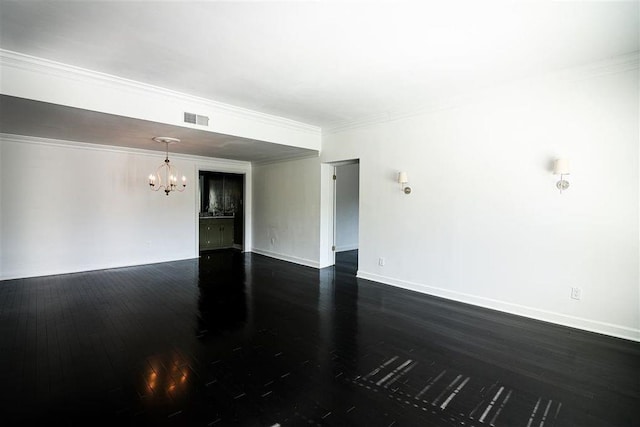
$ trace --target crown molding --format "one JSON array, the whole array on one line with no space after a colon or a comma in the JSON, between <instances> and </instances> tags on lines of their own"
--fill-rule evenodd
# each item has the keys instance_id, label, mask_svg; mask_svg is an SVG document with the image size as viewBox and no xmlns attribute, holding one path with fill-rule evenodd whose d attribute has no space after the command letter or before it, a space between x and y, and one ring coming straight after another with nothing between
<instances>
[{"instance_id":1,"label":"crown molding","mask_svg":"<svg viewBox=\"0 0 640 427\"><path fill-rule=\"evenodd\" d=\"M270 160L266 160L260 161L262 160L253 161L252 164L254 166L262 166L287 162L316 158L320 158L320 153L316 151L316 152L301 154L294 154L287 156L279 157L278 159Z\"/></svg>"},{"instance_id":2,"label":"crown molding","mask_svg":"<svg viewBox=\"0 0 640 427\"><path fill-rule=\"evenodd\" d=\"M631 53L614 57L580 66L567 68L532 77L513 80L481 90L441 99L433 103L409 110L398 110L384 112L368 116L358 120L340 123L323 128L323 134L333 134L402 119L459 107L473 101L507 88L525 84L529 86L557 82L577 82L598 77L638 70L640 66L640 52L636 51Z\"/></svg>"},{"instance_id":3,"label":"crown molding","mask_svg":"<svg viewBox=\"0 0 640 427\"><path fill-rule=\"evenodd\" d=\"M573 67L530 78L518 79L480 91L443 99L416 109L390 111L368 116L358 120L340 123L323 128L281 117L267 114L140 82L49 60L0 48L0 61L3 65L32 72L58 76L67 79L102 85L109 85L134 92L165 96L181 101L198 104L215 112L259 122L321 137L322 132L332 134L434 112L457 107L505 87L526 83L530 85L554 81L576 81L636 70L640 67L640 52L633 52L577 67Z\"/></svg>"},{"instance_id":4,"label":"crown molding","mask_svg":"<svg viewBox=\"0 0 640 427\"><path fill-rule=\"evenodd\" d=\"M232 105L136 81L74 66L5 49L0 49L0 62L4 66L11 67L31 72L60 77L66 79L105 86L111 86L139 93L145 93L173 98L177 100L201 105L215 112L260 122L264 124L287 128L296 131L314 135L321 135L321 128L317 126Z\"/></svg>"},{"instance_id":5,"label":"crown molding","mask_svg":"<svg viewBox=\"0 0 640 427\"><path fill-rule=\"evenodd\" d=\"M132 154L136 154L161 158L165 158L165 152L120 146L115 146L86 142L64 140L12 134L0 133L0 142L4 141L9 142L24 144L42 145L50 147L58 147L107 152ZM181 160L192 161L202 163L222 163L226 165L244 167L251 167L251 162L246 161L194 155L171 152L171 158Z\"/></svg>"}]
</instances>

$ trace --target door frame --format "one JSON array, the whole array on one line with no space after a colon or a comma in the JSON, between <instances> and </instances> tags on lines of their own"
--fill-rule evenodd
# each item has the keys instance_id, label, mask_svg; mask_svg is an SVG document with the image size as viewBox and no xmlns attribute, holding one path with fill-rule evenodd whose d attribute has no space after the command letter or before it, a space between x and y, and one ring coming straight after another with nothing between
<instances>
[{"instance_id":1,"label":"door frame","mask_svg":"<svg viewBox=\"0 0 640 427\"><path fill-rule=\"evenodd\" d=\"M194 169L195 181L198 184L194 186L194 199L195 235L195 251L196 257L200 257L199 232L200 193L199 172L213 172L243 175L243 240L241 252L251 252L252 238L250 225L252 220L251 197L252 186L251 185L251 166L241 162L236 165L231 164L234 161L230 161L230 164L220 163L221 164L208 164L204 163L195 165Z\"/></svg>"},{"instance_id":2,"label":"door frame","mask_svg":"<svg viewBox=\"0 0 640 427\"><path fill-rule=\"evenodd\" d=\"M320 241L320 268L323 268L335 265L336 231L336 220L337 198L336 189L337 181L333 178L336 174L336 167L352 164L361 164L360 159L356 158L332 162L321 163L321 222L320 226L321 230ZM359 208L358 219L358 248L360 245L361 238L360 229L360 210ZM359 186L358 193L360 202L361 191L360 186L360 171L358 174L358 182Z\"/></svg>"}]
</instances>

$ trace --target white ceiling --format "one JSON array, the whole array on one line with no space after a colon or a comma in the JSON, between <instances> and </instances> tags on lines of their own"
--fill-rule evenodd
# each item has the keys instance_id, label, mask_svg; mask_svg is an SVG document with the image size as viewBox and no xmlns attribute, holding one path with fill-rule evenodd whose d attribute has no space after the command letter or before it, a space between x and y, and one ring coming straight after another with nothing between
<instances>
[{"instance_id":1,"label":"white ceiling","mask_svg":"<svg viewBox=\"0 0 640 427\"><path fill-rule=\"evenodd\" d=\"M0 130L4 133L117 146L148 150L165 151L166 145L152 142L153 136L164 136L178 138L181 142L170 147L171 152L184 154L263 163L317 155L317 151L215 133L91 111L8 96L0 95Z\"/></svg>"},{"instance_id":2,"label":"white ceiling","mask_svg":"<svg viewBox=\"0 0 640 427\"><path fill-rule=\"evenodd\" d=\"M500 1L342 2L164 2L0 1L0 47L27 54L114 75L314 125L326 129L374 117L423 108L447 98L504 82L598 61L639 51L639 2L579 1Z\"/></svg>"}]
</instances>

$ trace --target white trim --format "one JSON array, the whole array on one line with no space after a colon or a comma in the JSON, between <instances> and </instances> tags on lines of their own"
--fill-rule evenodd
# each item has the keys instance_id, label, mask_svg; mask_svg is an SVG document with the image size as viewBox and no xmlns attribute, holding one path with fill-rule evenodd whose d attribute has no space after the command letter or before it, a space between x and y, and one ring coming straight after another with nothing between
<instances>
[{"instance_id":1,"label":"white trim","mask_svg":"<svg viewBox=\"0 0 640 427\"><path fill-rule=\"evenodd\" d=\"M198 177L201 171L229 173L243 175L243 201L244 205L243 232L243 241L242 245L234 243L233 247L242 251L246 252L244 248L250 248L252 240L252 231L251 227L252 217L252 193L251 195L252 167L250 162L240 162L243 164L225 164L224 160L217 162L212 162L207 158L205 163L195 163L194 176ZM198 187L195 198L196 232L196 253L200 253L200 248L199 237L200 233L199 226L200 219L199 214L200 208L199 189Z\"/></svg>"},{"instance_id":2,"label":"white trim","mask_svg":"<svg viewBox=\"0 0 640 427\"><path fill-rule=\"evenodd\" d=\"M169 259L150 262L145 262L121 264L109 264L105 266L91 265L87 265L69 270L60 270L50 269L33 274L12 274L0 276L0 282L11 280L32 278L63 275L99 271L132 267L165 263L180 261L198 259L193 257L185 257L187 258Z\"/></svg>"},{"instance_id":3,"label":"white trim","mask_svg":"<svg viewBox=\"0 0 640 427\"><path fill-rule=\"evenodd\" d=\"M317 158L320 156L320 152L317 150L309 149L305 149L313 152L307 153L303 153L280 156L277 159L252 161L252 165L258 166L262 166L280 163L292 161L305 160L303 159Z\"/></svg>"},{"instance_id":4,"label":"white trim","mask_svg":"<svg viewBox=\"0 0 640 427\"><path fill-rule=\"evenodd\" d=\"M47 75L52 75L71 80L100 85L113 86L134 91L152 93L188 102L201 104L216 111L254 121L286 128L315 135L321 135L321 127L304 123L278 116L271 115L255 111L168 89L108 74L90 70L13 51L0 49L0 61L3 66L11 67ZM196 129L203 129L203 126L189 126L185 123L185 127L192 127Z\"/></svg>"},{"instance_id":5,"label":"white trim","mask_svg":"<svg viewBox=\"0 0 640 427\"><path fill-rule=\"evenodd\" d=\"M332 178L335 167L328 163L320 163L320 214L319 245L319 268L326 268L335 264L335 253L332 249L333 241L334 203L334 185L335 181Z\"/></svg>"},{"instance_id":6,"label":"white trim","mask_svg":"<svg viewBox=\"0 0 640 427\"><path fill-rule=\"evenodd\" d=\"M319 270L319 262L313 260L282 254L264 250L255 248L252 248L251 252L273 258L297 264L315 268Z\"/></svg>"},{"instance_id":7,"label":"white trim","mask_svg":"<svg viewBox=\"0 0 640 427\"><path fill-rule=\"evenodd\" d=\"M533 77L518 79L495 85L489 88L468 92L457 96L444 98L436 101L432 104L409 110L397 110L374 114L354 121L337 123L323 127L322 131L329 134L333 134L397 120L454 108L468 104L470 100L482 97L497 91L501 88L521 84L526 81L528 86L548 81L577 81L602 76L636 70L640 67L640 52L635 52L628 54L622 55L578 67L573 67Z\"/></svg>"},{"instance_id":8,"label":"white trim","mask_svg":"<svg viewBox=\"0 0 640 427\"><path fill-rule=\"evenodd\" d=\"M477 306L548 322L634 341L640 342L640 329L630 328L624 326L592 320L540 309L488 298L480 297L468 294L408 281L396 279L358 270L357 277L430 295Z\"/></svg>"},{"instance_id":9,"label":"white trim","mask_svg":"<svg viewBox=\"0 0 640 427\"><path fill-rule=\"evenodd\" d=\"M165 156L164 151L158 151L120 146L113 146L87 142L71 141L47 138L0 133L0 140L9 142L22 143L80 149L130 154L131 153L148 155L161 158ZM247 161L234 160L177 153L171 152L171 158L199 162L205 162L209 168L211 163L219 162L224 166L230 167L229 171L246 170L251 169L251 163Z\"/></svg>"}]
</instances>

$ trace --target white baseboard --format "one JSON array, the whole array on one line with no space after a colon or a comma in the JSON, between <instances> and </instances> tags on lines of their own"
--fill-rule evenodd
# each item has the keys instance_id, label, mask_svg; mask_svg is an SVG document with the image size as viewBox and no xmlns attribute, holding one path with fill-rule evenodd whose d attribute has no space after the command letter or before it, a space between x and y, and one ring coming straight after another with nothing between
<instances>
[{"instance_id":1,"label":"white baseboard","mask_svg":"<svg viewBox=\"0 0 640 427\"><path fill-rule=\"evenodd\" d=\"M336 252L342 252L347 251L354 250L358 249L358 244L356 243L357 244L338 246L336 248Z\"/></svg>"},{"instance_id":2,"label":"white baseboard","mask_svg":"<svg viewBox=\"0 0 640 427\"><path fill-rule=\"evenodd\" d=\"M266 256L277 259L298 264L315 268L319 268L320 266L318 261L302 258L284 254L278 253L255 248L252 248L251 252Z\"/></svg>"},{"instance_id":3,"label":"white baseboard","mask_svg":"<svg viewBox=\"0 0 640 427\"><path fill-rule=\"evenodd\" d=\"M114 269L140 266L194 259L197 257L184 257L186 258L171 259L152 261L145 261L130 263L119 263L95 265L87 265L64 269L45 269L37 271L25 273L13 273L0 276L0 281L32 278L80 273Z\"/></svg>"},{"instance_id":4,"label":"white baseboard","mask_svg":"<svg viewBox=\"0 0 640 427\"><path fill-rule=\"evenodd\" d=\"M482 297L467 294L413 282L401 280L359 270L356 277L423 293L455 301L474 305L539 320L584 330L640 342L640 329L629 328L624 326L577 317L564 314Z\"/></svg>"}]
</instances>

